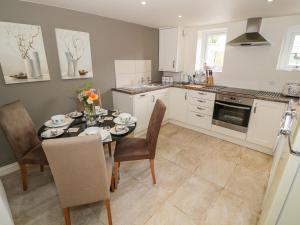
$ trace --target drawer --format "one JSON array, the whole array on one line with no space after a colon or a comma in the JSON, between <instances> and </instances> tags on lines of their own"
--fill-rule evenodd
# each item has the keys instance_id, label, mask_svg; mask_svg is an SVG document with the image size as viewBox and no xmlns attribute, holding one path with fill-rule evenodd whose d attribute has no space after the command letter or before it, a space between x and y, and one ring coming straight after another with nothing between
<instances>
[{"instance_id":1,"label":"drawer","mask_svg":"<svg viewBox=\"0 0 300 225\"><path fill-rule=\"evenodd\" d=\"M192 105L201 106L209 108L213 108L214 106L214 101L204 99L191 97L190 99L189 97L189 103Z\"/></svg>"},{"instance_id":2,"label":"drawer","mask_svg":"<svg viewBox=\"0 0 300 225\"><path fill-rule=\"evenodd\" d=\"M208 115L213 115L213 108L211 107L206 107L195 105L189 104L189 111Z\"/></svg>"},{"instance_id":3,"label":"drawer","mask_svg":"<svg viewBox=\"0 0 300 225\"><path fill-rule=\"evenodd\" d=\"M203 91L199 91L189 90L189 97L198 98L205 99L213 101L215 100L215 93L212 93Z\"/></svg>"},{"instance_id":4,"label":"drawer","mask_svg":"<svg viewBox=\"0 0 300 225\"><path fill-rule=\"evenodd\" d=\"M188 115L188 122L190 125L206 129L210 130L212 126L212 116L199 113L193 112L189 112Z\"/></svg>"}]
</instances>

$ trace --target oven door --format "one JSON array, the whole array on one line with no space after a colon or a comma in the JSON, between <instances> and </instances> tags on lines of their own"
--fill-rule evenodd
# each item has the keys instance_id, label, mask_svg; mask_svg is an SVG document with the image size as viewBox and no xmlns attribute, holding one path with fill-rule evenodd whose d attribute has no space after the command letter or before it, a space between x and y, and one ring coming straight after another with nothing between
<instances>
[{"instance_id":1,"label":"oven door","mask_svg":"<svg viewBox=\"0 0 300 225\"><path fill-rule=\"evenodd\" d=\"M215 101L213 119L213 124L216 125L231 129L236 131L246 133L248 128L248 126L251 110L251 106L244 105L219 101Z\"/></svg>"}]
</instances>

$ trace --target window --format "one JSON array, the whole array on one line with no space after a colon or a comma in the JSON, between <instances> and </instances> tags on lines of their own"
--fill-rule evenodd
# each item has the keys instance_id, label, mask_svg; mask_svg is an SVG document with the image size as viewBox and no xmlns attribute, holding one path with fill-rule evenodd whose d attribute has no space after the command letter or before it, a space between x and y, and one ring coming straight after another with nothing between
<instances>
[{"instance_id":1,"label":"window","mask_svg":"<svg viewBox=\"0 0 300 225\"><path fill-rule=\"evenodd\" d=\"M206 62L206 65L212 68L214 72L222 72L223 66L225 49L227 36L227 31L224 29L219 29L217 30L209 31L205 31L199 32L198 39L197 49L197 53L195 69L198 70L203 70L203 66Z\"/></svg>"},{"instance_id":2,"label":"window","mask_svg":"<svg viewBox=\"0 0 300 225\"><path fill-rule=\"evenodd\" d=\"M280 54L277 69L281 70L290 71L300 71L300 26L296 26L289 29L284 40Z\"/></svg>"}]
</instances>

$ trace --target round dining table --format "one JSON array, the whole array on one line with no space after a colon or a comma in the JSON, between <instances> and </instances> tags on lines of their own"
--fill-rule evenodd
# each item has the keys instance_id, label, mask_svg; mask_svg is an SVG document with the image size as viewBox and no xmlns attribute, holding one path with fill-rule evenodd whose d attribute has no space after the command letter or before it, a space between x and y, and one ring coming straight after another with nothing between
<instances>
[{"instance_id":1,"label":"round dining table","mask_svg":"<svg viewBox=\"0 0 300 225\"><path fill-rule=\"evenodd\" d=\"M82 132L88 127L86 123L86 121L84 116L83 113L80 117L76 118L74 118L74 120L64 131L64 133L58 136L52 138L64 138L77 136ZM115 111L108 110L107 115L101 115L102 120L100 123L97 119L97 124L92 126L103 127L107 127L111 128L115 126L116 125L114 121L112 120L106 120L110 117L111 118L115 118L116 117L112 115ZM109 144L112 142L118 141L130 134L134 131L136 127L136 123L132 126L128 126L129 131L123 134L121 134L115 135L111 133L111 141L103 142L103 144ZM38 131L38 135L41 140L48 139L50 138L44 138L40 135L46 130L50 128L44 125L40 127ZM68 132L69 127L70 128L79 128L77 132Z\"/></svg>"}]
</instances>

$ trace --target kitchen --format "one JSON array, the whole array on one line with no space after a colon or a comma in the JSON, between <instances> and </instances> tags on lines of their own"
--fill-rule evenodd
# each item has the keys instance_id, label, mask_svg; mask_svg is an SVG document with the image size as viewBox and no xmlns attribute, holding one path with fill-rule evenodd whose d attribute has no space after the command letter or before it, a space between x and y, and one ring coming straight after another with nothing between
<instances>
[{"instance_id":1,"label":"kitchen","mask_svg":"<svg viewBox=\"0 0 300 225\"><path fill-rule=\"evenodd\" d=\"M103 0L76 1L4 0L0 4L0 45L3 50L0 54L0 129L0 223L6 225L33 224L68 224L179 225L299 225L300 218L296 210L299 206L299 160L300 138L299 132L300 62L300 3L296 0L256 0L248 3L231 0L225 3L218 1L167 0L162 2L154 0L137 1ZM47 161L32 159L25 166L11 143L7 129L23 123L28 114L34 124L35 135L40 141L42 151L47 157ZM30 55L20 60L11 47L9 36L14 33L8 29L23 25L38 26L37 32L39 45L29 48ZM20 119L15 109L9 114L4 110L14 103L19 107L21 102L27 110L19 112L24 118L20 123L8 122L10 118ZM81 44L81 40L88 40L76 54L71 54L72 44L67 44L68 31L75 36L71 37L75 50ZM32 137L25 128L17 128L13 134L19 134L23 137ZM104 197L90 200L99 190L105 190ZM89 141L76 144L68 142L78 137ZM78 204L67 204L63 195L75 202L82 198ZM101 146L92 137L101 133ZM48 74L38 77L33 76L45 71L46 66ZM19 64L23 66L25 72L18 72ZM51 146L52 142L61 144L60 148ZM91 99L93 106L90 113L88 106ZM104 168L102 162L98 155L104 156ZM107 184L101 180L103 176L108 180ZM7 75L8 68L15 73ZM54 159L50 156L54 153L58 154ZM155 151L150 150L149 142Z\"/></svg>"}]
</instances>

